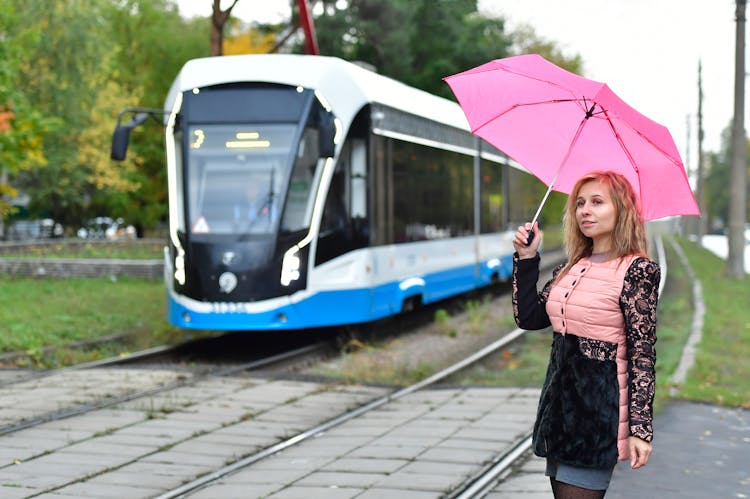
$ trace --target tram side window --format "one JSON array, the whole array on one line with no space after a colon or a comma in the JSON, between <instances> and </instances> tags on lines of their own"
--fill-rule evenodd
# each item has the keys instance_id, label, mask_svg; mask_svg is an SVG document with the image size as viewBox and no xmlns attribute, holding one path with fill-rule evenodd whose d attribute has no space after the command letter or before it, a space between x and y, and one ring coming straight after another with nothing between
<instances>
[{"instance_id":1,"label":"tram side window","mask_svg":"<svg viewBox=\"0 0 750 499\"><path fill-rule=\"evenodd\" d=\"M498 232L504 229L506 224L503 209L504 198L502 188L502 170L505 166L501 164L486 160L482 160L480 170L481 177L480 182L480 233L489 233Z\"/></svg>"},{"instance_id":2,"label":"tram side window","mask_svg":"<svg viewBox=\"0 0 750 499\"><path fill-rule=\"evenodd\" d=\"M393 178L393 190L394 242L405 242L466 236L473 234L473 158L462 154L428 147L408 142L393 140L392 172Z\"/></svg>"},{"instance_id":3,"label":"tram side window","mask_svg":"<svg viewBox=\"0 0 750 499\"><path fill-rule=\"evenodd\" d=\"M509 226L516 226L527 222L530 216L529 209L529 200L541 199L546 189L544 185L533 176L523 171L513 168L508 168L507 180L509 185L508 192L508 207Z\"/></svg>"},{"instance_id":4,"label":"tram side window","mask_svg":"<svg viewBox=\"0 0 750 499\"><path fill-rule=\"evenodd\" d=\"M363 140L354 139L347 141L343 148L328 190L320 227L315 260L316 265L323 263L352 250L366 246L369 241L368 232L365 153Z\"/></svg>"}]
</instances>

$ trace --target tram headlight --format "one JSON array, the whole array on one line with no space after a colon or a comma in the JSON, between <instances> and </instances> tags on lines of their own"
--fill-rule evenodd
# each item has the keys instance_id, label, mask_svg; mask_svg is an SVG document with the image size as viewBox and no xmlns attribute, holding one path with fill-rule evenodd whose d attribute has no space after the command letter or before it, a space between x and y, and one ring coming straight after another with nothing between
<instances>
[{"instance_id":1,"label":"tram headlight","mask_svg":"<svg viewBox=\"0 0 750 499\"><path fill-rule=\"evenodd\" d=\"M283 286L289 286L291 282L300 278L300 269L299 246L294 246L285 252L282 262L282 266L280 280L280 284Z\"/></svg>"},{"instance_id":2,"label":"tram headlight","mask_svg":"<svg viewBox=\"0 0 750 499\"><path fill-rule=\"evenodd\" d=\"M182 254L178 254L175 259L175 268L174 277L177 282L181 285L185 285L185 276L186 278L185 270L184 257Z\"/></svg>"}]
</instances>

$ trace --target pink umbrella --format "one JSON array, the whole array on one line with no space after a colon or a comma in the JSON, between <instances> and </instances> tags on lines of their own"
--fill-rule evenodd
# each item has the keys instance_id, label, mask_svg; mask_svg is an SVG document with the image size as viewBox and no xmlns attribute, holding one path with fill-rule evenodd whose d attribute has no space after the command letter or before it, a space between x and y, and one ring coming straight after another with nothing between
<instances>
[{"instance_id":1,"label":"pink umbrella","mask_svg":"<svg viewBox=\"0 0 750 499\"><path fill-rule=\"evenodd\" d=\"M514 159L549 187L532 222L536 221L551 189L568 194L577 180L586 173L596 170L613 170L625 175L639 196L644 221L672 215L699 215L699 210L674 141L667 128L642 115L623 101L605 84L584 78L564 70L535 53L494 60L472 69L444 78L455 94L467 118L472 131Z\"/></svg>"}]
</instances>

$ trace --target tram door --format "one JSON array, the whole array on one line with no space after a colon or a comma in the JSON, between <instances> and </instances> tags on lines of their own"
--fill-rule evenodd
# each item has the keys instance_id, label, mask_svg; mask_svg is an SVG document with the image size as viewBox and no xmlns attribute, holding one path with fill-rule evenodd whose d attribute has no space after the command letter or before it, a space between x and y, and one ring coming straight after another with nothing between
<instances>
[{"instance_id":1,"label":"tram door","mask_svg":"<svg viewBox=\"0 0 750 499\"><path fill-rule=\"evenodd\" d=\"M365 139L354 138L346 141L343 147L329 186L319 231L315 261L316 266L352 250L365 247L369 244L369 224L367 194L367 156Z\"/></svg>"}]
</instances>

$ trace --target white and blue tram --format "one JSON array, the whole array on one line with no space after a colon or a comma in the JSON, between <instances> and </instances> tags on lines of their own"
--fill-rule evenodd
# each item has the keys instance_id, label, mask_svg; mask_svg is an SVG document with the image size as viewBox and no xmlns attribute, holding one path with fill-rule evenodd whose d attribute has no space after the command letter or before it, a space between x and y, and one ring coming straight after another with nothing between
<instances>
[{"instance_id":1,"label":"white and blue tram","mask_svg":"<svg viewBox=\"0 0 750 499\"><path fill-rule=\"evenodd\" d=\"M165 116L169 201L169 241L164 253L169 322L183 328L234 330L298 329L371 321L510 278L512 266L512 232L508 230L508 203L514 175L527 175L496 149L471 134L458 104L407 86L346 61L331 57L276 54L229 56L191 60L184 65L170 89L163 112ZM113 156L124 157L130 128L145 120L140 114L127 125L118 125L113 142Z\"/></svg>"}]
</instances>

